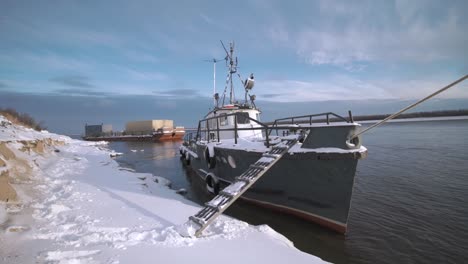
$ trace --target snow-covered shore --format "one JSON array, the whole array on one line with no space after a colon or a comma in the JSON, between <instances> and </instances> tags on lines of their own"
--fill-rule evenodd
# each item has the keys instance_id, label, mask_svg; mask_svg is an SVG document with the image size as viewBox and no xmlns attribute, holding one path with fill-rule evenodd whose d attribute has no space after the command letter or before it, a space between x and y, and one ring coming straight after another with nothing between
<instances>
[{"instance_id":1,"label":"snow-covered shore","mask_svg":"<svg viewBox=\"0 0 468 264\"><path fill-rule=\"evenodd\" d=\"M167 187L168 182L164 178L148 174L137 173L119 167L101 143L89 143L46 132L38 132L10 124L0 115L0 168L1 176L16 193L15 199L0 202L0 263L187 263L191 262L218 263L323 263L319 258L297 250L290 241L267 226L252 226L244 222L223 216L205 231L205 236L201 238L181 237L178 231L191 215L199 210L200 206L183 198Z\"/></svg>"}]
</instances>

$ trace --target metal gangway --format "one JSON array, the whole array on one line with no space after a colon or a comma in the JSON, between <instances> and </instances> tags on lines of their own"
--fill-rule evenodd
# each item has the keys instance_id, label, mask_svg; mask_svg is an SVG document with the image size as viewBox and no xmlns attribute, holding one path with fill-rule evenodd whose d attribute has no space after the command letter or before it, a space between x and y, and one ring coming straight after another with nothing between
<instances>
[{"instance_id":1,"label":"metal gangway","mask_svg":"<svg viewBox=\"0 0 468 264\"><path fill-rule=\"evenodd\" d=\"M248 169L239 176L236 177L234 182L225 188L210 201L206 203L204 208L194 215L189 217L189 221L193 222L199 227L195 233L195 237L199 237L208 226L243 194L277 162L288 152L289 148L293 146L297 141L297 137L293 137L285 139L273 146L269 151L264 153L258 161L250 165Z\"/></svg>"}]
</instances>

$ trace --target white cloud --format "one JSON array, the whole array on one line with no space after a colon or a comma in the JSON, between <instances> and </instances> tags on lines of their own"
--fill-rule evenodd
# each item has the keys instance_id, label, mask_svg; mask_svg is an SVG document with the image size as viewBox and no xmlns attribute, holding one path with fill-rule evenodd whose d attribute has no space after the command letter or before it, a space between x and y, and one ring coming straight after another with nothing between
<instances>
[{"instance_id":1,"label":"white cloud","mask_svg":"<svg viewBox=\"0 0 468 264\"><path fill-rule=\"evenodd\" d=\"M213 19L202 13L200 13L200 16L206 23L211 24L215 24L215 21L214 23Z\"/></svg>"},{"instance_id":2,"label":"white cloud","mask_svg":"<svg viewBox=\"0 0 468 264\"><path fill-rule=\"evenodd\" d=\"M297 55L304 59L308 63L317 65L328 64L343 66L356 62L365 62L372 61L374 58L371 49L375 44L376 40L368 34L351 29L343 34L339 34L335 32L323 32L307 30L299 33L297 36L296 43Z\"/></svg>"},{"instance_id":3,"label":"white cloud","mask_svg":"<svg viewBox=\"0 0 468 264\"><path fill-rule=\"evenodd\" d=\"M278 19L273 19L268 29L266 36L276 43L280 43L294 50L298 56L305 62L314 65L331 65L340 66L346 69L355 69L354 63L361 64L371 62L412 62L423 63L444 60L467 61L468 57L466 50L468 43L468 34L466 34L466 23L461 23L464 13L449 5L440 7L432 2L422 1L397 1L394 7L391 2L377 3L373 1L367 2L349 2L321 1L319 5L319 12L310 15L316 18L300 24L278 24ZM438 10L433 15L433 9ZM283 19L279 21L288 21Z\"/></svg>"},{"instance_id":4,"label":"white cloud","mask_svg":"<svg viewBox=\"0 0 468 264\"><path fill-rule=\"evenodd\" d=\"M369 99L383 99L392 98L392 96L385 90L371 83L345 76L335 76L328 81L312 81L290 80L275 80L262 82L257 80L257 88L263 92L258 93L258 99L271 101L288 102L322 101L329 100L346 100ZM278 95L271 97L268 95ZM267 96L267 98L261 96L263 95Z\"/></svg>"},{"instance_id":5,"label":"white cloud","mask_svg":"<svg viewBox=\"0 0 468 264\"><path fill-rule=\"evenodd\" d=\"M160 61L157 57L152 54L133 50L127 50L123 52L126 57L132 60L138 61L140 62L157 63Z\"/></svg>"},{"instance_id":6,"label":"white cloud","mask_svg":"<svg viewBox=\"0 0 468 264\"><path fill-rule=\"evenodd\" d=\"M288 102L324 101L329 100L356 100L379 99L420 99L432 93L454 81L458 77L443 77L439 76L435 77L422 79L396 80L389 79L379 80L365 80L345 75L337 75L325 80L313 81L291 80L277 80L261 81L257 80L256 92L258 99L267 101ZM468 98L468 81L458 85L443 93L437 96L437 98Z\"/></svg>"},{"instance_id":7,"label":"white cloud","mask_svg":"<svg viewBox=\"0 0 468 264\"><path fill-rule=\"evenodd\" d=\"M421 99L433 93L460 78L462 76L454 76L450 77L446 76L427 76L426 78L422 78L405 80L388 80L372 81L375 85L391 93L396 99ZM468 81L465 81L436 96L436 98L468 98Z\"/></svg>"},{"instance_id":8,"label":"white cloud","mask_svg":"<svg viewBox=\"0 0 468 264\"><path fill-rule=\"evenodd\" d=\"M51 70L58 71L67 71L80 72L92 70L94 67L92 62L86 61L82 59L74 58L69 56L67 57L59 55L53 52L45 51L47 52L24 52L18 53L0 54L0 60L4 63L6 63L11 66L20 65L23 70L26 68L28 69L32 68L36 71L41 72L47 72Z\"/></svg>"},{"instance_id":9,"label":"white cloud","mask_svg":"<svg viewBox=\"0 0 468 264\"><path fill-rule=\"evenodd\" d=\"M289 32L288 31L285 27L284 25L278 23L274 26L271 26L268 30L267 34L269 34L269 36L275 43L282 44L288 43L290 40Z\"/></svg>"},{"instance_id":10,"label":"white cloud","mask_svg":"<svg viewBox=\"0 0 468 264\"><path fill-rule=\"evenodd\" d=\"M165 80L169 77L165 74L160 72L153 71L151 72L141 71L130 69L126 69L127 74L132 78L135 80L142 81L158 81Z\"/></svg>"}]
</instances>

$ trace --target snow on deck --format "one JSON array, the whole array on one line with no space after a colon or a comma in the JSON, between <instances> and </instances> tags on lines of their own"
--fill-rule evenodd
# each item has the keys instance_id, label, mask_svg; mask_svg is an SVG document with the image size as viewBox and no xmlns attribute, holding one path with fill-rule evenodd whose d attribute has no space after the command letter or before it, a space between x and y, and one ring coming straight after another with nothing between
<instances>
[{"instance_id":1,"label":"snow on deck","mask_svg":"<svg viewBox=\"0 0 468 264\"><path fill-rule=\"evenodd\" d=\"M319 258L297 250L289 240L265 225L253 226L226 216L221 216L204 232L205 236L201 238L183 237L176 231L188 220L188 216L195 214L201 207L177 194L163 183L160 177L120 169L116 161L112 160L108 151L94 143L85 142L45 132L41 133L5 125L0 134L0 139L4 141L13 141L27 138L32 139L43 136L66 139L67 145L56 147L59 151L31 157L29 161L38 165L33 171L34 188L40 195L40 199L31 200L24 204L31 210L30 223L19 232L8 232L16 224L11 221L5 222L0 228L7 230L0 232L0 262L5 263L196 263L324 263ZM5 205L0 203L0 218L5 218Z\"/></svg>"},{"instance_id":2,"label":"snow on deck","mask_svg":"<svg viewBox=\"0 0 468 264\"><path fill-rule=\"evenodd\" d=\"M276 124L274 127L282 128L283 127L289 128L294 127L300 128L317 127L327 127L346 126L361 126L360 123L354 122L348 122L338 121L332 122L331 120L328 124L325 122L321 122L317 123L313 122L312 124L308 123L304 123L288 124L289 123L283 124Z\"/></svg>"}]
</instances>

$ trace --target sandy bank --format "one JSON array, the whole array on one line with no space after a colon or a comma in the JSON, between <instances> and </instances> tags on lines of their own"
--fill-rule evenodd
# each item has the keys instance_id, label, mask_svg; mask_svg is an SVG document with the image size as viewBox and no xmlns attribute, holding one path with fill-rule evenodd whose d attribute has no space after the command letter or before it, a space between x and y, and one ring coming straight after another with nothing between
<instances>
[{"instance_id":1,"label":"sandy bank","mask_svg":"<svg viewBox=\"0 0 468 264\"><path fill-rule=\"evenodd\" d=\"M53 151L54 147L59 145L63 145L63 142L46 138L42 139L36 140L5 141L0 142L0 201L5 202L20 202L17 192L15 188L21 188L21 185L25 183L29 183L33 174L33 170L37 165L29 161L28 157L23 157L26 156L33 157L36 155L43 155L47 152ZM18 149L21 153L18 153Z\"/></svg>"}]
</instances>

